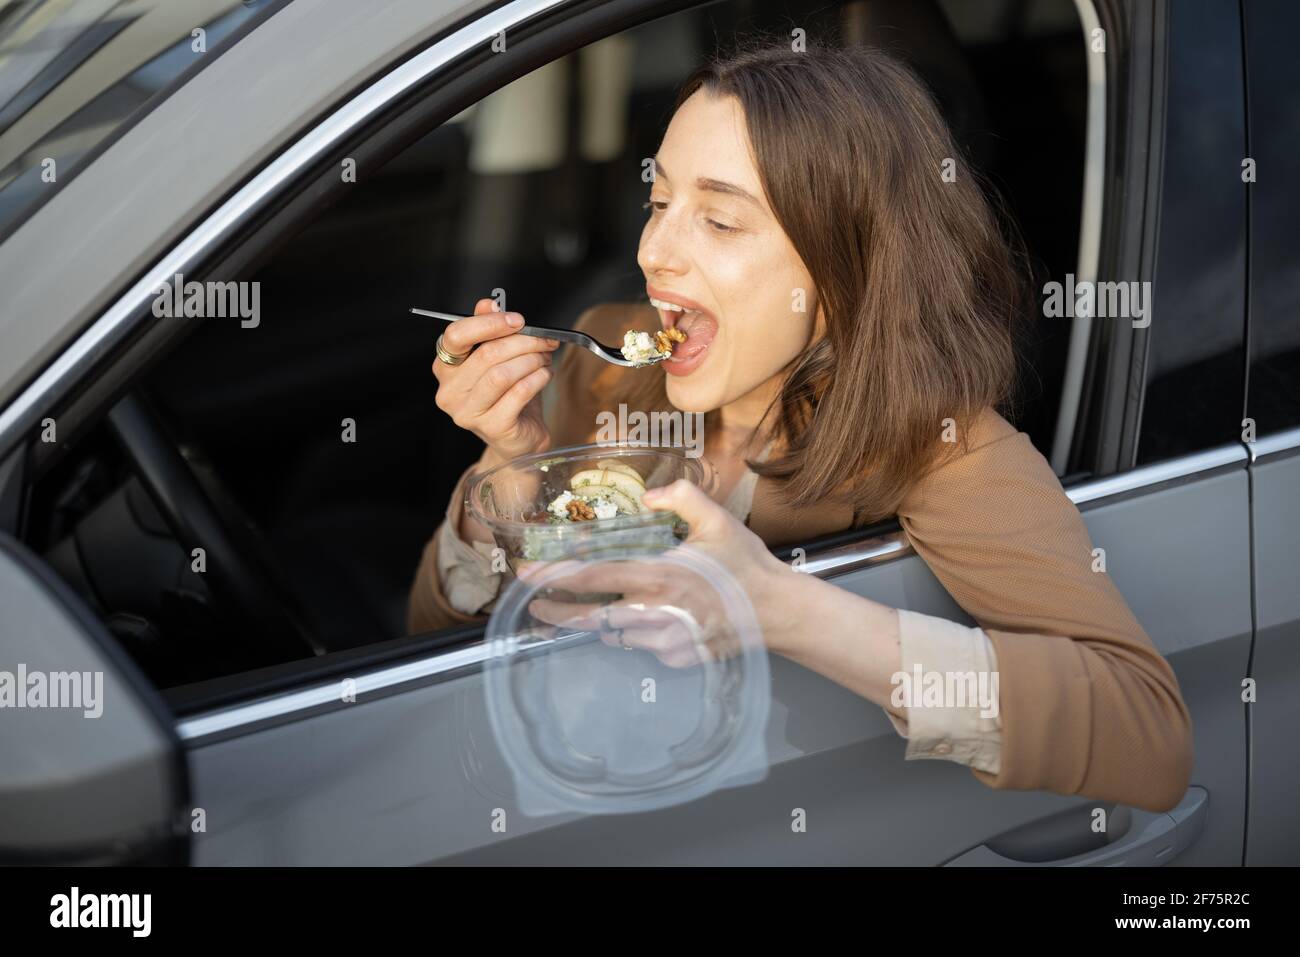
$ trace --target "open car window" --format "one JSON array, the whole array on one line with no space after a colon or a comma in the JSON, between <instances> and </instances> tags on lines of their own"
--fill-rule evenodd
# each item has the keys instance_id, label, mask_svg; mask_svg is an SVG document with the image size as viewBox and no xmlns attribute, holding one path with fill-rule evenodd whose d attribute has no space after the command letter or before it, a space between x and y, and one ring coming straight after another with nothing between
<instances>
[{"instance_id":1,"label":"open car window","mask_svg":"<svg viewBox=\"0 0 1300 957\"><path fill-rule=\"evenodd\" d=\"M721 38L749 29L788 29L790 11L783 3L724 4L676 13L596 42L518 78L422 136L381 168L341 183L333 200L243 281L258 294L242 313L200 321L136 389L141 410L232 526L255 530L233 547L255 555L265 585L288 609L276 625L303 633L299 643L248 640L249 622L231 613L152 503L122 445L123 425L110 423L42 480L33 497L28 538L91 602L160 686L167 687L403 640L408 591L423 547L441 520L456 479L482 450L477 440L436 410L430 365L438 327L408 316L410 305L467 312L477 299L506 289L510 306L540 324L566 326L593 303L645 300L636 251L644 215L643 159L655 154L677 86ZM875 0L798 11L803 28L885 46L912 63L934 91L964 150L1000 189L1041 273L1060 279L1077 263L1087 104L1084 36L1072 0L949 2ZM1026 384L1017 422L1046 455L1051 448L1069 337L1069 323L1041 323L1023 346Z\"/></svg>"}]
</instances>

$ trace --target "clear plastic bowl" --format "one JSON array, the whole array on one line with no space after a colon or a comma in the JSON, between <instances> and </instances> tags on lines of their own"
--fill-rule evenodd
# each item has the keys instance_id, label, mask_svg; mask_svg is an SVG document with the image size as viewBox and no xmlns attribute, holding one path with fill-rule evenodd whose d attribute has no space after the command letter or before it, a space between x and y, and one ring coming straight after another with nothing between
<instances>
[{"instance_id":1,"label":"clear plastic bowl","mask_svg":"<svg viewBox=\"0 0 1300 957\"><path fill-rule=\"evenodd\" d=\"M524 815L640 813L695 800L722 788L754 784L768 775L766 732L771 706L770 665L760 626L748 595L721 563L687 545L652 552L604 550L597 559L543 565L536 576L512 581L505 589L487 624L483 692L496 746L514 780L516 805ZM653 587L637 599L643 624L634 626L627 616L633 607L607 608L629 633L607 626L587 598L578 599L569 620L564 609L568 575L628 565L649 583L664 577L675 584L672 599L658 597ZM697 655L669 663L658 651L694 643Z\"/></svg>"},{"instance_id":2,"label":"clear plastic bowl","mask_svg":"<svg viewBox=\"0 0 1300 957\"><path fill-rule=\"evenodd\" d=\"M520 561L551 561L590 555L608 549L662 549L675 545L687 532L685 524L673 511L656 511L569 523L551 523L547 506L569 487L570 478L581 470L598 468L597 462L611 460L634 467L643 478L647 489L667 485L682 477L710 493L716 480L712 471L702 460L688 457L681 449L592 444L555 449L520 457L475 476L466 488L466 507L475 519L488 527L514 570Z\"/></svg>"}]
</instances>

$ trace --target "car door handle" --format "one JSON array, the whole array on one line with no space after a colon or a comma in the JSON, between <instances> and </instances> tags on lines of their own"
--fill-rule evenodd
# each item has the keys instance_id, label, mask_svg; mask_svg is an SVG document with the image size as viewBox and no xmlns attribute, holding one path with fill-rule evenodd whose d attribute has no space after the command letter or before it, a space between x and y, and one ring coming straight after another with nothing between
<instances>
[{"instance_id":1,"label":"car door handle","mask_svg":"<svg viewBox=\"0 0 1300 957\"><path fill-rule=\"evenodd\" d=\"M1012 859L982 844L950 860L945 866L1015 867L1026 866L1162 866L1175 858L1195 842L1204 830L1208 815L1208 791L1198 785L1189 788L1181 802L1169 812L1132 811L1131 824L1123 837L1103 847L1073 856L1054 860L1029 862Z\"/></svg>"}]
</instances>

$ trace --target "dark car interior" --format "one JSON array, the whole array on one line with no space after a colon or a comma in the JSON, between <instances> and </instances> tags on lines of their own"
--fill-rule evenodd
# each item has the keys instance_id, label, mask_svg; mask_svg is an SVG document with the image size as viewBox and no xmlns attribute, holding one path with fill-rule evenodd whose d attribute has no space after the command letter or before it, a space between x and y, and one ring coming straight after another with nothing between
<instances>
[{"instance_id":1,"label":"dark car interior","mask_svg":"<svg viewBox=\"0 0 1300 957\"><path fill-rule=\"evenodd\" d=\"M436 408L430 364L440 323L407 315L410 305L468 313L477 299L506 289L509 306L541 324L566 325L597 301L644 299L644 279L635 261L645 195L639 162L656 151L678 82L721 39L751 29L838 35L842 42L882 45L909 60L932 87L969 158L1001 192L1032 256L1037 283L1075 268L1084 159L1085 49L1071 0L1011 0L973 4L927 0L862 0L808 12L779 3L738 0L668 16L623 34L628 103L617 151L592 157L581 137L583 64L576 54L555 65L570 82L555 121L563 124L562 146L553 160L513 169L501 135L481 133L488 100L432 131L375 173L362 178L247 279L261 283L261 323L244 329L237 319L199 321L91 437L40 481L30 504L27 539L87 598L159 686L169 688L250 669L399 638L405 634L405 601L422 547L440 522L454 483L480 452L480 444ZM1051 445L1070 326L1038 323L1022 347L1022 396L1012 418L1045 454ZM183 548L172 533L177 522L214 529L202 557ZM493 116L498 127L515 122L508 100Z\"/></svg>"}]
</instances>

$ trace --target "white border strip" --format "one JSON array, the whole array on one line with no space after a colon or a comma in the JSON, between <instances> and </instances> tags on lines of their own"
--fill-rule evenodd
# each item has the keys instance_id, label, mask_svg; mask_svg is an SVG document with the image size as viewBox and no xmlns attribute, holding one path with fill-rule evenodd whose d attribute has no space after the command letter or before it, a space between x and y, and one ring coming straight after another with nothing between
<instances>
[{"instance_id":1,"label":"white border strip","mask_svg":"<svg viewBox=\"0 0 1300 957\"><path fill-rule=\"evenodd\" d=\"M1100 252L1102 209L1104 185L1106 94L1105 53L1094 53L1091 48L1093 31L1102 29L1092 0L1074 0L1082 26L1086 57L1088 96L1084 177L1076 283L1096 281ZM1060 476L1065 471L1077 421L1092 324L1090 316L1076 316L1072 324L1057 422L1050 459L1053 470Z\"/></svg>"}]
</instances>

